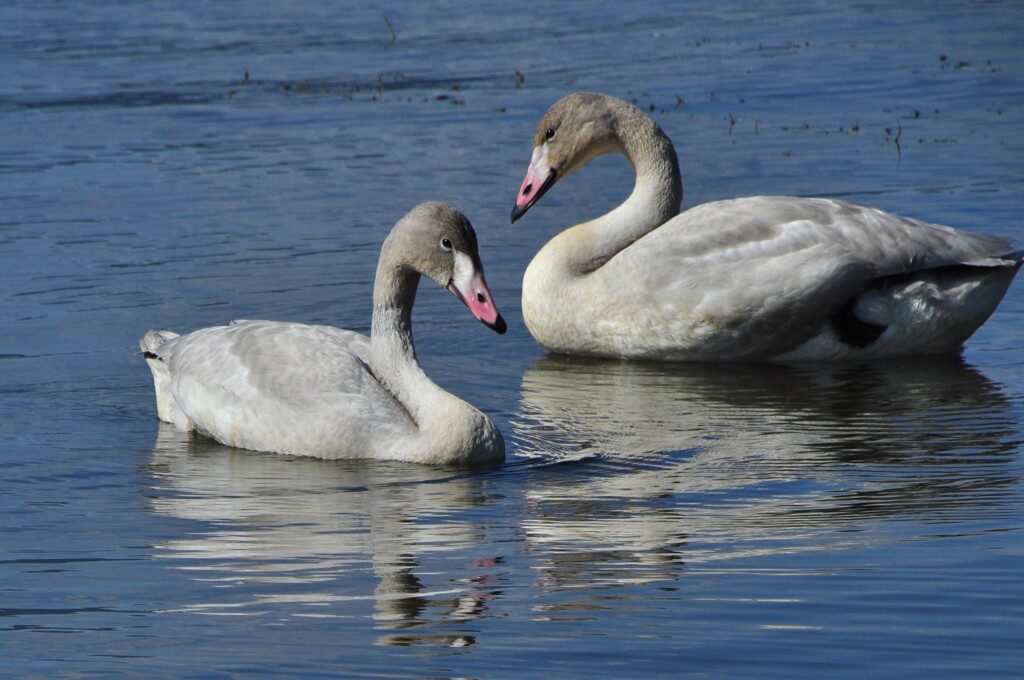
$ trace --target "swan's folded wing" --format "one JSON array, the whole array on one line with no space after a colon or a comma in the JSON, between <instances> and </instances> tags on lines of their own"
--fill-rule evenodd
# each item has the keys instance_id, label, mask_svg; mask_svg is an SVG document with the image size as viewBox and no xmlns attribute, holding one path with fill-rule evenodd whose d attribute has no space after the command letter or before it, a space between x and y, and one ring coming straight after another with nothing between
<instances>
[{"instance_id":1,"label":"swan's folded wing","mask_svg":"<svg viewBox=\"0 0 1024 680\"><path fill-rule=\"evenodd\" d=\"M1015 268L1020 264L1007 241L896 216L871 208L843 201L781 197L757 197L704 204L688 210L648 234L609 261L608 272L634 299L643 295L660 320L652 326L667 337L685 337L692 346L701 346L722 356L756 356L792 349L820 332L821 325L861 294L889 278L952 267Z\"/></svg>"},{"instance_id":2,"label":"swan's folded wing","mask_svg":"<svg viewBox=\"0 0 1024 680\"><path fill-rule=\"evenodd\" d=\"M1013 266L1010 243L1002 239L959 231L889 214L883 211L843 201L778 197L757 197L704 204L691 209L638 241L623 253L630 253L629 269L648 280L650 293L669 303L712 316L758 313L787 309L828 314L879 278L954 265L987 266Z\"/></svg>"},{"instance_id":3,"label":"swan's folded wing","mask_svg":"<svg viewBox=\"0 0 1024 680\"><path fill-rule=\"evenodd\" d=\"M356 452L367 445L371 433L402 434L414 429L407 412L375 378L367 365L369 339L358 333L330 327L263 321L245 321L229 326L204 329L179 339L168 359L176 400L196 426L223 442L247 448L326 455L331 445Z\"/></svg>"}]
</instances>

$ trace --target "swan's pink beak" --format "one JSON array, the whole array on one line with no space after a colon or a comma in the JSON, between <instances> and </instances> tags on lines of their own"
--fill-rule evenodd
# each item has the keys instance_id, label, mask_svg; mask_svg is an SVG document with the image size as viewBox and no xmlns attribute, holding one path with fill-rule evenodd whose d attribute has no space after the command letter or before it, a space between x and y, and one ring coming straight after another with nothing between
<instances>
[{"instance_id":1,"label":"swan's pink beak","mask_svg":"<svg viewBox=\"0 0 1024 680\"><path fill-rule=\"evenodd\" d=\"M520 189L516 202L511 214L511 222L514 223L536 203L557 180L558 174L556 170L550 167L548 160L547 147L542 144L534 148L532 159L525 178Z\"/></svg>"},{"instance_id":2,"label":"swan's pink beak","mask_svg":"<svg viewBox=\"0 0 1024 680\"><path fill-rule=\"evenodd\" d=\"M504 334L507 329L507 324L501 316L494 302L484 277L482 266L477 266L473 259L459 251L455 255L455 275L446 287L468 307L472 314L479 320L499 334Z\"/></svg>"}]
</instances>

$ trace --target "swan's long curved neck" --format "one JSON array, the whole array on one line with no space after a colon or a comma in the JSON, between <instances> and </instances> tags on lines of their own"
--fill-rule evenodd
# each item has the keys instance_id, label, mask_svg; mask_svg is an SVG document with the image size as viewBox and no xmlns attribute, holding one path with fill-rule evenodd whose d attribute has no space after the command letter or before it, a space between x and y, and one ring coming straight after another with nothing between
<instances>
[{"instance_id":1,"label":"swan's long curved neck","mask_svg":"<svg viewBox=\"0 0 1024 680\"><path fill-rule=\"evenodd\" d=\"M390 267L385 265L383 259L378 269L374 289L374 302L370 337L371 369L378 380L406 409L415 422L420 425L426 411L424 404L425 396L441 389L425 373L418 364L413 341L411 323L413 305L420 277L419 273L401 266Z\"/></svg>"},{"instance_id":2,"label":"swan's long curved neck","mask_svg":"<svg viewBox=\"0 0 1024 680\"><path fill-rule=\"evenodd\" d=\"M388 267L383 258L378 270L374 290L374 305L370 338L370 366L376 378L404 407L418 427L421 436L429 438L434 432L467 406L462 400L447 392L431 380L418 363L412 336L411 323L413 304L421 275L408 267Z\"/></svg>"},{"instance_id":3,"label":"swan's long curved neck","mask_svg":"<svg viewBox=\"0 0 1024 680\"><path fill-rule=\"evenodd\" d=\"M564 245L572 254L568 266L580 275L595 271L618 253L646 234L678 214L682 202L683 190L677 155L670 140L655 122L633 106L625 103L613 111L613 128L616 133L609 150L618 150L626 156L636 173L634 190L623 203L603 216L577 226L563 233L568 239Z\"/></svg>"}]
</instances>

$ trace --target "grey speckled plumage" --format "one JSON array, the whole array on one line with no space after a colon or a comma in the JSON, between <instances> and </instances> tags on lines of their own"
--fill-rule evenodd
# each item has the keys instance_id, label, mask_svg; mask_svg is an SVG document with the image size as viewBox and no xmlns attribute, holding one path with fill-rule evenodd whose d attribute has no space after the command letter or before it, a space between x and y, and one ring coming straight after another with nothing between
<instances>
[{"instance_id":1,"label":"grey speckled plumage","mask_svg":"<svg viewBox=\"0 0 1024 680\"><path fill-rule=\"evenodd\" d=\"M240 321L179 336L169 331L149 331L139 343L153 373L159 417L182 429L199 431L225 444L250 449L325 458L371 458L435 464L466 464L501 461L505 447L500 432L485 414L431 382L416 360L411 331L411 311L421 273L453 291L477 318L501 333L506 329L485 282L472 226L457 210L441 203L426 203L414 209L396 224L381 249L374 289L374 309L371 336L327 326L267 321Z\"/></svg>"}]
</instances>

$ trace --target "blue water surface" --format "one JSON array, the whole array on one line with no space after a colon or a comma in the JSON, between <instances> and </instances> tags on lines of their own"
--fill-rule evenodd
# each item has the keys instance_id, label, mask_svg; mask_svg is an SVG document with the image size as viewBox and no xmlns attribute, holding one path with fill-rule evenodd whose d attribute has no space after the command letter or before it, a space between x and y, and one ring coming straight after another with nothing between
<instances>
[{"instance_id":1,"label":"blue water surface","mask_svg":"<svg viewBox=\"0 0 1024 680\"><path fill-rule=\"evenodd\" d=\"M548 237L616 206L632 189L633 171L620 156L603 157L562 183L513 228L507 218L528 163L536 122L551 103L574 89L602 91L634 101L658 120L679 150L688 204L751 194L835 196L1024 243L1024 14L1014 1L859 2L597 2L530 5L384 2L357 7L322 1L265 4L12 0L0 8L0 677L421 677L425 678L824 677L1010 677L1024 668L1024 299L1020 281L959 357L862 365L698 366L585 361L547 355L527 334L518 308L522 271ZM478 230L489 283L511 331L496 337L443 291L423 285L414 316L418 355L432 378L493 416L510 444L506 464L483 471L313 460L230 449L159 424L138 338L151 327L185 331L238 318L295 319L368 331L376 253L390 226L413 205L434 198L466 211Z\"/></svg>"}]
</instances>

